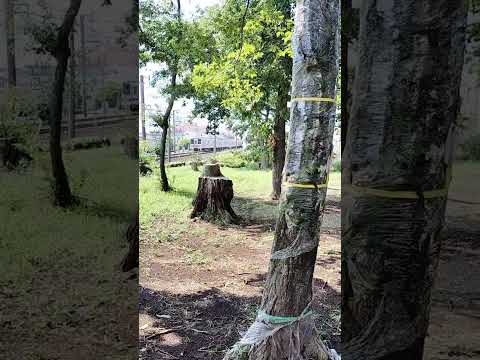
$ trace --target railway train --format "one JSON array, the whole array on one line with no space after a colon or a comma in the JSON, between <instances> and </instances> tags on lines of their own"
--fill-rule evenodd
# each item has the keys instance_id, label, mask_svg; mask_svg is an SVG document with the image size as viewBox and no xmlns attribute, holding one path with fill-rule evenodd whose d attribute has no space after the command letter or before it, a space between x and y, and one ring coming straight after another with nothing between
<instances>
[{"instance_id":1,"label":"railway train","mask_svg":"<svg viewBox=\"0 0 480 360\"><path fill-rule=\"evenodd\" d=\"M189 150L193 150L195 152L213 152L216 146L217 151L233 149L242 149L243 145L242 141L237 138L226 137L220 136L215 137L211 135L205 135L203 136L190 139L190 143Z\"/></svg>"}]
</instances>

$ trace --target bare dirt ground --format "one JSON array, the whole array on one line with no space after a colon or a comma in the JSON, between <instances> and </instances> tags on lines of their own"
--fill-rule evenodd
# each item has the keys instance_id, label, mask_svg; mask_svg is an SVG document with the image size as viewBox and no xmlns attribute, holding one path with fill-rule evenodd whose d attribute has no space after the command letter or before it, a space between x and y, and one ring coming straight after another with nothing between
<instances>
[{"instance_id":1,"label":"bare dirt ground","mask_svg":"<svg viewBox=\"0 0 480 360\"><path fill-rule=\"evenodd\" d=\"M455 178L455 173L450 193L451 200L447 203L446 231L444 231L441 255L433 298L429 335L426 340L425 353L425 360L439 360L456 359L461 360L480 359L480 194L476 185L480 171L480 167L468 167Z\"/></svg>"},{"instance_id":2,"label":"bare dirt ground","mask_svg":"<svg viewBox=\"0 0 480 360\"><path fill-rule=\"evenodd\" d=\"M244 218L244 224L236 227L223 228L199 221L192 221L181 237L172 242L158 243L141 237L139 330L140 342L140 359L180 359L191 360L198 359L221 360L226 350L238 340L255 318L268 266L277 206L275 202L237 198L233 204L235 211ZM318 327L330 347L337 347L340 337L340 213L338 197L330 196L321 237L314 283L314 309L316 313ZM256 202L273 210L262 217L252 218L252 208L256 208ZM158 229L167 225L169 219L159 219L155 222Z\"/></svg>"}]
</instances>

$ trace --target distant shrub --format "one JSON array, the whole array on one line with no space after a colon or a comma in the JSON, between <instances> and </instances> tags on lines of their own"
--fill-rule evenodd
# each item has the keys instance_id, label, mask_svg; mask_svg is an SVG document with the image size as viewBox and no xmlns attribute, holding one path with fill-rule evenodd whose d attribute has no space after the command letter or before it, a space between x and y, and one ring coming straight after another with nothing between
<instances>
[{"instance_id":1,"label":"distant shrub","mask_svg":"<svg viewBox=\"0 0 480 360\"><path fill-rule=\"evenodd\" d=\"M90 138L80 138L72 140L71 144L68 146L69 150L84 150L98 148L107 147L111 146L111 141L107 138L94 137Z\"/></svg>"},{"instance_id":2,"label":"distant shrub","mask_svg":"<svg viewBox=\"0 0 480 360\"><path fill-rule=\"evenodd\" d=\"M190 162L190 165L193 171L199 171L199 167L203 165L203 162L200 156L196 155Z\"/></svg>"},{"instance_id":3,"label":"distant shrub","mask_svg":"<svg viewBox=\"0 0 480 360\"><path fill-rule=\"evenodd\" d=\"M139 172L141 176L147 176L151 175L153 171L152 170L150 166L148 161L144 158L140 157L139 162Z\"/></svg>"},{"instance_id":4,"label":"distant shrub","mask_svg":"<svg viewBox=\"0 0 480 360\"><path fill-rule=\"evenodd\" d=\"M330 171L333 172L341 172L341 160L339 159L337 159L332 162Z\"/></svg>"},{"instance_id":5,"label":"distant shrub","mask_svg":"<svg viewBox=\"0 0 480 360\"><path fill-rule=\"evenodd\" d=\"M478 161L480 160L480 134L475 134L467 139L464 144L461 145L462 154L462 158L465 160L469 160Z\"/></svg>"},{"instance_id":6,"label":"distant shrub","mask_svg":"<svg viewBox=\"0 0 480 360\"><path fill-rule=\"evenodd\" d=\"M249 162L247 158L245 153L242 151L231 151L233 152L228 152L219 154L217 157L218 162L223 166L231 168L241 168L246 167Z\"/></svg>"}]
</instances>

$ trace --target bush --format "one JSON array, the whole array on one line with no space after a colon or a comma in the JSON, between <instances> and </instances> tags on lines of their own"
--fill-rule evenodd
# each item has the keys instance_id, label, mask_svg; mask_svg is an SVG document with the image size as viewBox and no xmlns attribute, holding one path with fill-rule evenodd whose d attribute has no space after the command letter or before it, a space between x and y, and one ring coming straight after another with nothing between
<instances>
[{"instance_id":1,"label":"bush","mask_svg":"<svg viewBox=\"0 0 480 360\"><path fill-rule=\"evenodd\" d=\"M339 159L337 160L335 160L332 162L330 171L333 172L341 172L341 160Z\"/></svg>"},{"instance_id":2,"label":"bush","mask_svg":"<svg viewBox=\"0 0 480 360\"><path fill-rule=\"evenodd\" d=\"M6 166L9 170L13 170L19 167L25 168L33 160L32 155L38 146L38 128L32 120L36 115L35 110L28 98L20 98L12 91L2 95L4 96L0 100L0 158L1 160L0 165Z\"/></svg>"},{"instance_id":3,"label":"bush","mask_svg":"<svg viewBox=\"0 0 480 360\"><path fill-rule=\"evenodd\" d=\"M190 161L190 165L193 171L199 171L199 167L202 166L203 166L203 162L200 156L197 155Z\"/></svg>"},{"instance_id":4,"label":"bush","mask_svg":"<svg viewBox=\"0 0 480 360\"><path fill-rule=\"evenodd\" d=\"M139 147L139 169L140 175L144 176L148 176L149 175L153 172L152 168L155 161L154 149L148 146L149 145L145 142L140 142Z\"/></svg>"},{"instance_id":5,"label":"bush","mask_svg":"<svg viewBox=\"0 0 480 360\"><path fill-rule=\"evenodd\" d=\"M464 160L468 160L479 161L480 159L480 134L475 134L467 139L464 144L461 145L462 155L462 159Z\"/></svg>"},{"instance_id":6,"label":"bush","mask_svg":"<svg viewBox=\"0 0 480 360\"><path fill-rule=\"evenodd\" d=\"M149 165L148 161L144 158L140 158L139 161L139 172L141 176L147 176L151 175L153 171Z\"/></svg>"},{"instance_id":7,"label":"bush","mask_svg":"<svg viewBox=\"0 0 480 360\"><path fill-rule=\"evenodd\" d=\"M223 166L231 168L241 168L246 167L249 162L247 158L245 153L241 151L231 151L233 152L220 153L217 157L218 162Z\"/></svg>"},{"instance_id":8,"label":"bush","mask_svg":"<svg viewBox=\"0 0 480 360\"><path fill-rule=\"evenodd\" d=\"M107 147L111 146L111 141L107 138L93 137L91 138L81 138L72 140L71 144L69 145L69 149L72 150L82 150L98 148Z\"/></svg>"}]
</instances>

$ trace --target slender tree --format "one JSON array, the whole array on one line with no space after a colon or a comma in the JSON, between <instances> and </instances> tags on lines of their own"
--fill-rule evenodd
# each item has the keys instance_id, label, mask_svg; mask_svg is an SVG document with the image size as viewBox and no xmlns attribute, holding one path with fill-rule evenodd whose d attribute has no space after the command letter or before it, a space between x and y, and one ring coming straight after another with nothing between
<instances>
[{"instance_id":1,"label":"slender tree","mask_svg":"<svg viewBox=\"0 0 480 360\"><path fill-rule=\"evenodd\" d=\"M162 93L167 97L167 106L161 115L155 117L155 122L162 130L159 158L162 187L162 191L169 191L170 187L165 169L165 161L166 147L170 118L175 103L178 99L187 97L191 95L190 74L195 64L204 61L204 57L208 55L211 39L207 37L202 28L196 21L184 21L182 18L181 1L156 3L156 1L148 0L140 2L140 56L142 64L151 63L161 64L162 69L153 75L155 84L162 83Z\"/></svg>"},{"instance_id":2,"label":"slender tree","mask_svg":"<svg viewBox=\"0 0 480 360\"><path fill-rule=\"evenodd\" d=\"M65 207L73 205L75 201L70 188L68 178L63 161L61 143L61 129L63 105L63 97L65 86L65 81L70 53L69 39L74 23L83 0L71 0L60 26L48 21L41 26L33 27L32 32L33 38L37 41L38 45L37 52L42 53L48 53L53 56L56 62L55 74L49 103L50 125L50 153L54 183L54 192L55 202L58 206Z\"/></svg>"},{"instance_id":3,"label":"slender tree","mask_svg":"<svg viewBox=\"0 0 480 360\"><path fill-rule=\"evenodd\" d=\"M312 299L312 284L318 245L321 221L325 205L326 187L331 156L336 107L335 102L339 60L339 2L324 0L297 0L293 46L294 53L293 62L291 127L284 173L285 186L281 202L268 274L258 317L243 339L228 352L225 359L278 360L329 359L329 353L315 329L310 307Z\"/></svg>"},{"instance_id":4,"label":"slender tree","mask_svg":"<svg viewBox=\"0 0 480 360\"><path fill-rule=\"evenodd\" d=\"M71 51L69 42L74 23L82 4L82 0L70 0L68 7L60 25L59 26L52 21L50 14L45 15L43 24L37 26L33 25L31 29L31 34L37 45L34 50L38 53L48 53L55 59L56 63L54 79L49 104L50 146L50 154L54 181L53 186L55 202L59 207L69 207L75 203L75 198L71 191L63 160L61 142L63 99L66 75ZM101 6L111 5L110 0L104 0Z\"/></svg>"},{"instance_id":5,"label":"slender tree","mask_svg":"<svg viewBox=\"0 0 480 360\"><path fill-rule=\"evenodd\" d=\"M460 105L459 93L463 61L466 12L466 2L462 0L398 0L382 1L364 0L361 8L359 41L360 59L357 70L343 166L343 189L342 280L342 330L344 359L373 360L422 359L429 320L432 287L439 259L440 241L439 234L443 226L452 150L452 136Z\"/></svg>"}]
</instances>

